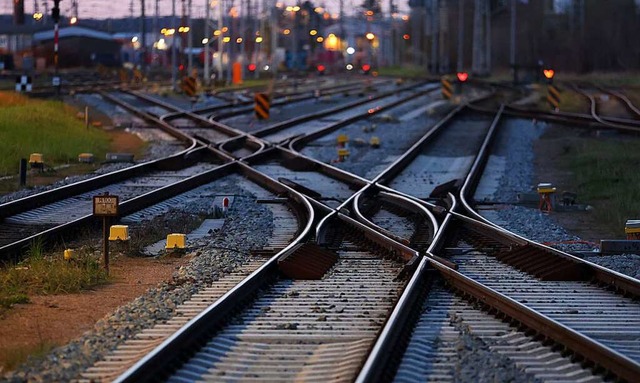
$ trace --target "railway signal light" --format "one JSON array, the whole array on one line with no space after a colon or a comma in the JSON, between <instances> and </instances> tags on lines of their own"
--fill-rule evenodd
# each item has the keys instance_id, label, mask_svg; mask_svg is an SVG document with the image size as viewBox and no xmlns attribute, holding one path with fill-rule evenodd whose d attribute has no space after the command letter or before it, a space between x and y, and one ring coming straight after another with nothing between
<instances>
[{"instance_id":1,"label":"railway signal light","mask_svg":"<svg viewBox=\"0 0 640 383\"><path fill-rule=\"evenodd\" d=\"M361 67L364 74L368 74L369 73L371 69L371 65L367 64L363 64L362 67Z\"/></svg>"},{"instance_id":2,"label":"railway signal light","mask_svg":"<svg viewBox=\"0 0 640 383\"><path fill-rule=\"evenodd\" d=\"M457 75L458 80L462 83L466 82L466 81L468 78L468 73L466 72L458 72Z\"/></svg>"},{"instance_id":3,"label":"railway signal light","mask_svg":"<svg viewBox=\"0 0 640 383\"><path fill-rule=\"evenodd\" d=\"M319 75L324 75L324 74L326 67L322 64L318 64L316 68Z\"/></svg>"},{"instance_id":4,"label":"railway signal light","mask_svg":"<svg viewBox=\"0 0 640 383\"><path fill-rule=\"evenodd\" d=\"M248 68L249 72L254 73L257 68L256 64L252 63L250 64L249 64L247 68Z\"/></svg>"},{"instance_id":5,"label":"railway signal light","mask_svg":"<svg viewBox=\"0 0 640 383\"><path fill-rule=\"evenodd\" d=\"M555 72L553 69L545 69L544 68L543 73L549 84L551 84L552 83Z\"/></svg>"}]
</instances>

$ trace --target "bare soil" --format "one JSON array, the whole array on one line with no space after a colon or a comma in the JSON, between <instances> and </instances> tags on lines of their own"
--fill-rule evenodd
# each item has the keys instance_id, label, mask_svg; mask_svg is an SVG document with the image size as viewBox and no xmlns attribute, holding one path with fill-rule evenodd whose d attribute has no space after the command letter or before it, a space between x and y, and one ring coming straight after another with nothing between
<instances>
[{"instance_id":1,"label":"bare soil","mask_svg":"<svg viewBox=\"0 0 640 383\"><path fill-rule=\"evenodd\" d=\"M160 259L117 257L110 262L110 272L113 282L82 293L73 294L38 296L30 296L30 303L16 305L0 319L0 361L6 361L16 357L11 354L28 354L30 350L38 350L44 345L53 346L64 345L92 328L97 321L114 310L141 295L148 289L170 279L176 268L184 264L187 260L179 258L170 258ZM0 364L0 374L3 368Z\"/></svg>"}]
</instances>

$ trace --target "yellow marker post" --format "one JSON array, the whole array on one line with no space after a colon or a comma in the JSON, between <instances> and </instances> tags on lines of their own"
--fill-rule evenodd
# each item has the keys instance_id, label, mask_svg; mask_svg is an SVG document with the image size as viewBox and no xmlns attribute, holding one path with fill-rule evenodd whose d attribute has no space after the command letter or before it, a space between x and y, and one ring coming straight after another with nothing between
<instances>
[{"instance_id":1,"label":"yellow marker post","mask_svg":"<svg viewBox=\"0 0 640 383\"><path fill-rule=\"evenodd\" d=\"M345 134L341 134L337 136L336 140L338 147L345 147L349 140L347 135Z\"/></svg>"},{"instance_id":2,"label":"yellow marker post","mask_svg":"<svg viewBox=\"0 0 640 383\"><path fill-rule=\"evenodd\" d=\"M537 187L537 191L540 197L539 208L542 212L551 213L553 205L552 198L553 194L556 192L556 188L550 183L539 183Z\"/></svg>"}]
</instances>

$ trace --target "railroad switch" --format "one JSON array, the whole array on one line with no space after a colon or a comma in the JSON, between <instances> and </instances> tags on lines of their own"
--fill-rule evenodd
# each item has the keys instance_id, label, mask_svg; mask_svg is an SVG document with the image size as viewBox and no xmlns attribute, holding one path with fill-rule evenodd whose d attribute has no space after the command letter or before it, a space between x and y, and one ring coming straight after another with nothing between
<instances>
[{"instance_id":1,"label":"railroad switch","mask_svg":"<svg viewBox=\"0 0 640 383\"><path fill-rule=\"evenodd\" d=\"M556 188L550 183L539 183L537 187L537 191L539 195L539 210L546 213L551 213L553 206L553 200L555 197Z\"/></svg>"},{"instance_id":2,"label":"railroad switch","mask_svg":"<svg viewBox=\"0 0 640 383\"><path fill-rule=\"evenodd\" d=\"M186 235L177 233L167 234L167 243L165 248L168 250L182 250L186 248Z\"/></svg>"},{"instance_id":3,"label":"railroad switch","mask_svg":"<svg viewBox=\"0 0 640 383\"><path fill-rule=\"evenodd\" d=\"M640 220L627 220L625 226L625 232L627 236L627 240L640 240Z\"/></svg>"},{"instance_id":4,"label":"railroad switch","mask_svg":"<svg viewBox=\"0 0 640 383\"><path fill-rule=\"evenodd\" d=\"M40 170L44 169L43 155L40 153L31 153L29 159L29 164L32 169L40 169Z\"/></svg>"}]
</instances>

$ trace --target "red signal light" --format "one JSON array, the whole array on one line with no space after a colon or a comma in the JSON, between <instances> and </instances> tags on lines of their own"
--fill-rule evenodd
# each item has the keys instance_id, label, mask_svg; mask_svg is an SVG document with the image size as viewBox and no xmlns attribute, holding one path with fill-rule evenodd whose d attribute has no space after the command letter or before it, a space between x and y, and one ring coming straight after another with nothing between
<instances>
[{"instance_id":1,"label":"red signal light","mask_svg":"<svg viewBox=\"0 0 640 383\"><path fill-rule=\"evenodd\" d=\"M553 78L555 73L554 70L550 69L544 69L543 71L544 75L547 79L551 79Z\"/></svg>"},{"instance_id":2,"label":"red signal light","mask_svg":"<svg viewBox=\"0 0 640 383\"><path fill-rule=\"evenodd\" d=\"M371 67L369 64L363 64L362 67L362 69L364 73L368 73L370 71Z\"/></svg>"},{"instance_id":3,"label":"red signal light","mask_svg":"<svg viewBox=\"0 0 640 383\"><path fill-rule=\"evenodd\" d=\"M318 65L317 66L317 70L320 72L324 72L326 68L324 65L320 64Z\"/></svg>"},{"instance_id":4,"label":"red signal light","mask_svg":"<svg viewBox=\"0 0 640 383\"><path fill-rule=\"evenodd\" d=\"M248 69L250 72L254 72L255 71L257 67L256 64L255 64L252 63L248 65Z\"/></svg>"},{"instance_id":5,"label":"red signal light","mask_svg":"<svg viewBox=\"0 0 640 383\"><path fill-rule=\"evenodd\" d=\"M410 35L408 34L404 34L403 37L404 40L408 40L410 39Z\"/></svg>"},{"instance_id":6,"label":"red signal light","mask_svg":"<svg viewBox=\"0 0 640 383\"><path fill-rule=\"evenodd\" d=\"M458 72L457 75L458 80L461 82L465 82L468 78L468 73L466 72Z\"/></svg>"},{"instance_id":7,"label":"red signal light","mask_svg":"<svg viewBox=\"0 0 640 383\"><path fill-rule=\"evenodd\" d=\"M185 67L184 66L183 64L180 64L178 69L180 70L178 71L183 71Z\"/></svg>"}]
</instances>

